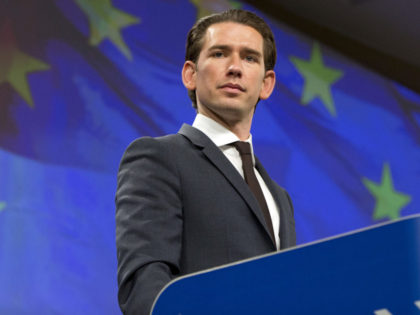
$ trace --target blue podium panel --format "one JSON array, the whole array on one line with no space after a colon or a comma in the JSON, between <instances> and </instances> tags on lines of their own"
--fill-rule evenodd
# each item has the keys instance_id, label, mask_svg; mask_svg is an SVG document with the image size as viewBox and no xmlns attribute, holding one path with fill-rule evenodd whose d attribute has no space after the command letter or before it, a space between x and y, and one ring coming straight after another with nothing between
<instances>
[{"instance_id":1,"label":"blue podium panel","mask_svg":"<svg viewBox=\"0 0 420 315\"><path fill-rule=\"evenodd\" d=\"M315 314L353 315L368 314L384 315L389 314L420 315L420 215L402 220L282 252L261 257L176 279L163 290L155 303L153 315L173 314L177 315L216 314Z\"/></svg>"}]
</instances>

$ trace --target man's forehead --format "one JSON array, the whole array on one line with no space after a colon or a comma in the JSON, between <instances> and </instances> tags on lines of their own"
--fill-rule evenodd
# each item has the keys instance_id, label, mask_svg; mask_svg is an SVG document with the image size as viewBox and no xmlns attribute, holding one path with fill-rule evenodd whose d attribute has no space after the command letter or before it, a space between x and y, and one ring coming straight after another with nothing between
<instances>
[{"instance_id":1,"label":"man's forehead","mask_svg":"<svg viewBox=\"0 0 420 315\"><path fill-rule=\"evenodd\" d=\"M247 46L251 48L262 52L263 46L263 39L261 34L257 30L250 26L240 23L232 22L222 22L213 24L208 27L205 34L203 38L203 44L202 48L207 49L215 45L220 45L229 46L234 45Z\"/></svg>"}]
</instances>

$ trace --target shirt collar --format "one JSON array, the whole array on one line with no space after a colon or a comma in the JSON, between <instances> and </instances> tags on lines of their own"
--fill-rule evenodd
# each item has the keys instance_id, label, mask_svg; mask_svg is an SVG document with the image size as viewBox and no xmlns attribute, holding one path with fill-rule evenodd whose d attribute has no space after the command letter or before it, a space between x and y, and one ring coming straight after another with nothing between
<instances>
[{"instance_id":1,"label":"shirt collar","mask_svg":"<svg viewBox=\"0 0 420 315\"><path fill-rule=\"evenodd\" d=\"M192 126L196 128L208 136L219 148L223 146L228 145L232 143L240 140L235 134L217 122L210 118L202 114L198 113L192 125ZM250 134L249 138L244 141L250 143L253 161L255 165L252 141L252 135Z\"/></svg>"}]
</instances>

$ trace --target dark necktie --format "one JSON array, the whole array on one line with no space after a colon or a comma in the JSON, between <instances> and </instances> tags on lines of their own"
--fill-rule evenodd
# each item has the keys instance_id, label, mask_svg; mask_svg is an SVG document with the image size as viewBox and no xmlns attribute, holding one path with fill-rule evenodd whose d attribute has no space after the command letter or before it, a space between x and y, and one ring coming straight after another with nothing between
<instances>
[{"instance_id":1,"label":"dark necktie","mask_svg":"<svg viewBox=\"0 0 420 315\"><path fill-rule=\"evenodd\" d=\"M255 174L252 159L251 147L249 142L238 141L233 143L233 144L239 152L242 160L242 165L244 173L244 177L246 182L250 188L257 200L262 210L263 215L269 231L274 242L275 240L274 233L271 218L268 207L261 188Z\"/></svg>"}]
</instances>

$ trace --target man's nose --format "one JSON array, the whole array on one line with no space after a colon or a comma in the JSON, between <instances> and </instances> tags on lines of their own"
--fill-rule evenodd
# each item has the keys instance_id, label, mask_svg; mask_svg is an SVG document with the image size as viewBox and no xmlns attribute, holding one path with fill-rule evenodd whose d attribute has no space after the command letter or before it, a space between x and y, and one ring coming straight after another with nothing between
<instances>
[{"instance_id":1,"label":"man's nose","mask_svg":"<svg viewBox=\"0 0 420 315\"><path fill-rule=\"evenodd\" d=\"M228 76L240 77L242 76L242 72L241 61L239 56L232 55L230 59L229 60L228 72Z\"/></svg>"}]
</instances>

